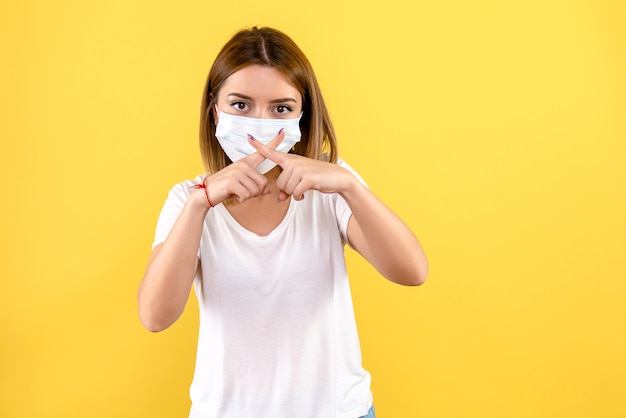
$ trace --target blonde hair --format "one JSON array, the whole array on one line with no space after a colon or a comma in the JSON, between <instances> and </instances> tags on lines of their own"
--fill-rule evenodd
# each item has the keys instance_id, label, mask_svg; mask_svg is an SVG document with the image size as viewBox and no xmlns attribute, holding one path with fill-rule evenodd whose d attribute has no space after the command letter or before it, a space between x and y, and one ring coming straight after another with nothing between
<instances>
[{"instance_id":1,"label":"blonde hair","mask_svg":"<svg viewBox=\"0 0 626 418\"><path fill-rule=\"evenodd\" d=\"M230 161L219 144L215 136L216 125L213 110L222 84L230 75L249 65L262 65L278 69L302 95L302 117L300 121L301 141L292 149L294 153L318 160L324 159L333 163L337 162L337 144L335 132L312 67L307 58L293 40L283 33L275 29L254 27L239 31L225 44L215 60L209 72L202 97L199 134L201 156L207 173L212 174L226 167Z\"/></svg>"}]
</instances>

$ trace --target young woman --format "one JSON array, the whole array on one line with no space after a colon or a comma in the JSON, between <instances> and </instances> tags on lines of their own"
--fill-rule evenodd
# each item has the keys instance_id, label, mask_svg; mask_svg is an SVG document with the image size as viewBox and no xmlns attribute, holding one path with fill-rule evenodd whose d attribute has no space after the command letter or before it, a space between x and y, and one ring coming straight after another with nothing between
<instances>
[{"instance_id":1,"label":"young woman","mask_svg":"<svg viewBox=\"0 0 626 418\"><path fill-rule=\"evenodd\" d=\"M404 223L369 190L359 176L338 157L334 130L309 61L288 36L270 28L241 30L220 51L208 75L201 106L200 146L207 173L172 187L159 218L153 251L138 293L139 316L146 329L161 332L177 320L184 308L193 284L199 301L200 324L195 373L191 388L191 418L331 418L374 417L369 373L363 369L344 256L345 243L355 249L387 279L403 285L421 285L426 279L428 265L419 241Z\"/></svg>"}]
</instances>

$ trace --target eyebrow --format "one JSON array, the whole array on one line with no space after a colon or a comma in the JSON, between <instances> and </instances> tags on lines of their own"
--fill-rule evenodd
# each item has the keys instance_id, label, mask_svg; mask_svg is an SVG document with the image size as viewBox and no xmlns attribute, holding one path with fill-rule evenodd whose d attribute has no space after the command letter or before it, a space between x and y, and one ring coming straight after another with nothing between
<instances>
[{"instance_id":1,"label":"eyebrow","mask_svg":"<svg viewBox=\"0 0 626 418\"><path fill-rule=\"evenodd\" d=\"M270 101L270 103L278 103L291 102L295 103L297 102L294 98L288 97L284 98L278 98ZM253 101L255 100L251 97L240 93L232 92L227 95L227 97L231 97L232 96L243 99Z\"/></svg>"}]
</instances>

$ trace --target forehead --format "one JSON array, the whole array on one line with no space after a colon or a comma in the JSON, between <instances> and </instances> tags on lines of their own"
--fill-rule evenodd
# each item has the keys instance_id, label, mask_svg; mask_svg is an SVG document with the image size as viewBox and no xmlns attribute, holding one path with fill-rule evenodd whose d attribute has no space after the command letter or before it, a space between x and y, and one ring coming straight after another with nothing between
<instances>
[{"instance_id":1,"label":"forehead","mask_svg":"<svg viewBox=\"0 0 626 418\"><path fill-rule=\"evenodd\" d=\"M238 93L253 97L263 98L268 96L285 97L292 97L295 99L300 99L300 94L296 88L287 78L283 73L273 67L257 65L250 65L239 70L230 75L224 82L219 92L219 96L225 96L231 93Z\"/></svg>"}]
</instances>

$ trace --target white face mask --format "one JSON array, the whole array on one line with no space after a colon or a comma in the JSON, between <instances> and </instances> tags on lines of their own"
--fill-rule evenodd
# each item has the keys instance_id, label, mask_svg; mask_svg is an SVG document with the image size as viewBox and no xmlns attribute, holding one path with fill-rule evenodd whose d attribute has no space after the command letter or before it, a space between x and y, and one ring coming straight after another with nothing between
<instances>
[{"instance_id":1,"label":"white face mask","mask_svg":"<svg viewBox=\"0 0 626 418\"><path fill-rule=\"evenodd\" d=\"M237 116L221 112L216 107L219 117L215 135L222 148L231 161L235 162L257 151L248 142L248 134L252 135L254 138L264 144L269 143L278 133L280 129L284 129L285 135L283 140L276 149L282 152L288 152L294 145L300 141L301 135L299 124L302 114L298 118L290 119L265 119ZM276 166L277 164L267 159L256 167L260 173L264 174Z\"/></svg>"}]
</instances>

